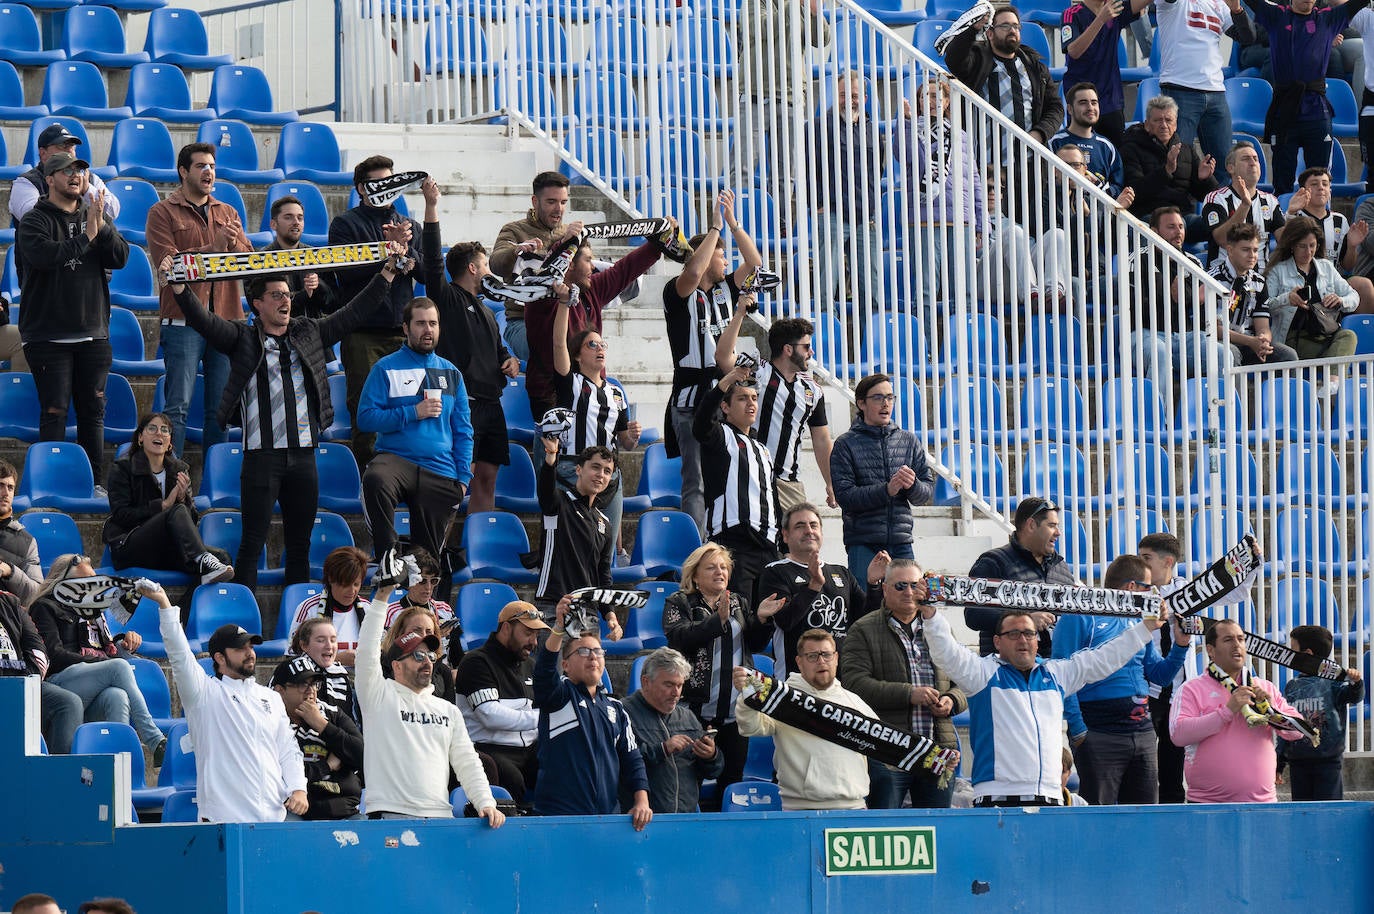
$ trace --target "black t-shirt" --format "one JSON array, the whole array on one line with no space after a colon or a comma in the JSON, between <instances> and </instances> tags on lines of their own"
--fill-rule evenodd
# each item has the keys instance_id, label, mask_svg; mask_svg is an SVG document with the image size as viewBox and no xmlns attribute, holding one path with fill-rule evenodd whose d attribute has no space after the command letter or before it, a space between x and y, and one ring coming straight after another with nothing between
<instances>
[{"instance_id":1,"label":"black t-shirt","mask_svg":"<svg viewBox=\"0 0 1374 914\"><path fill-rule=\"evenodd\" d=\"M798 637L808 629L822 629L834 635L837 648L841 648L849 627L873 607L869 605L867 589L843 565L823 564L822 568L825 584L819 592L808 589L810 575L808 567L786 557L766 566L756 587L760 602L773 594L786 595L790 601L771 618L775 628L772 638L774 661L788 673L796 671L795 657Z\"/></svg>"}]
</instances>

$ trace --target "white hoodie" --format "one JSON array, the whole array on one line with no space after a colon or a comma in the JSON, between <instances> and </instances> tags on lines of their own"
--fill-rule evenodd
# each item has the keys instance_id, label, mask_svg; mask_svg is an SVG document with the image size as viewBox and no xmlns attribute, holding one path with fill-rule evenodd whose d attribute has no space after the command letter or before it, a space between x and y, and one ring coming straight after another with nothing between
<instances>
[{"instance_id":1,"label":"white hoodie","mask_svg":"<svg viewBox=\"0 0 1374 914\"><path fill-rule=\"evenodd\" d=\"M485 774L465 728L461 712L456 705L434 696L432 685L418 693L382 673L381 642L388 603L375 599L367 610L360 632L355 671L357 696L366 736L364 764L368 812L388 812L419 818L452 818L448 787L448 771L451 764L473 806L479 811L495 805Z\"/></svg>"}]
</instances>

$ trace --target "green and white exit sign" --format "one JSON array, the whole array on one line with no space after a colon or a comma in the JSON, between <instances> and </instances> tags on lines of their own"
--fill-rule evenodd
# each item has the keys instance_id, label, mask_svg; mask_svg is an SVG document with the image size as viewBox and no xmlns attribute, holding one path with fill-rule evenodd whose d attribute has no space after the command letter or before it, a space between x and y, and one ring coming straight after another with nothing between
<instances>
[{"instance_id":1,"label":"green and white exit sign","mask_svg":"<svg viewBox=\"0 0 1374 914\"><path fill-rule=\"evenodd\" d=\"M843 828L825 829L826 876L846 875L932 874L936 872L935 828L931 826L909 827L882 828Z\"/></svg>"}]
</instances>

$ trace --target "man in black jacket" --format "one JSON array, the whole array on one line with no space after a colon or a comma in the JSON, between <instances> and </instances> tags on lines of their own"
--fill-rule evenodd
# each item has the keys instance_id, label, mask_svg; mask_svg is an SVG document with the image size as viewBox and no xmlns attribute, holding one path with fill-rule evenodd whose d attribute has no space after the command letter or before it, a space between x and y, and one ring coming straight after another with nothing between
<instances>
[{"instance_id":1,"label":"man in black jacket","mask_svg":"<svg viewBox=\"0 0 1374 914\"><path fill-rule=\"evenodd\" d=\"M1036 495L1020 500L1014 518L1014 531L1007 545L986 551L974 563L967 574L972 577L1000 580L1077 584L1077 579L1055 548L1061 532L1059 507L1052 501ZM999 609L965 607L964 614L967 627L979 632L979 653L984 656L994 653L993 637L1003 614ZM1049 658L1051 650L1051 633L1056 617L1052 612L1027 613L1039 631L1039 655Z\"/></svg>"},{"instance_id":2,"label":"man in black jacket","mask_svg":"<svg viewBox=\"0 0 1374 914\"><path fill-rule=\"evenodd\" d=\"M34 537L13 515L13 502L18 480L18 470L8 461L0 459L0 589L15 594L23 604L29 603L37 596L43 576L37 543Z\"/></svg>"},{"instance_id":3,"label":"man in black jacket","mask_svg":"<svg viewBox=\"0 0 1374 914\"><path fill-rule=\"evenodd\" d=\"M20 318L20 332L37 389L40 406L39 436L42 441L64 441L69 404L75 405L78 441L88 455L98 493L103 495L105 386L112 358L109 330L110 304L108 270L123 268L129 257L129 246L105 215L103 193L86 203L90 164L65 152L49 156L43 167L50 193L20 220L15 242L27 268L22 286L23 309Z\"/></svg>"},{"instance_id":4,"label":"man in black jacket","mask_svg":"<svg viewBox=\"0 0 1374 914\"><path fill-rule=\"evenodd\" d=\"M990 26L983 28L986 18L949 41L945 54L947 65L955 76L1043 144L1060 129L1064 120L1064 106L1047 65L1036 51L1020 42L1021 24L1019 13L1012 6L999 6L992 15ZM1030 107L1023 104L1024 90L1029 86ZM985 43L975 42L980 34L987 34Z\"/></svg>"},{"instance_id":5,"label":"man in black jacket","mask_svg":"<svg viewBox=\"0 0 1374 914\"><path fill-rule=\"evenodd\" d=\"M385 300L400 270L395 252L380 271L346 307L322 319L291 317L292 297L287 280L281 275L261 276L249 294L257 319L253 325L224 320L208 311L185 284L172 287L189 326L205 337L207 343L228 356L231 370L217 410L222 423L239 410L243 428L242 498L243 532L235 567L235 581L251 588L256 586L258 561L266 540L274 503L281 502L285 552L285 584L309 581L309 540L318 506L318 480L315 457L321 431L332 423L333 413L325 366L327 349L359 325ZM164 278L172 265L170 256L161 265Z\"/></svg>"},{"instance_id":6,"label":"man in black jacket","mask_svg":"<svg viewBox=\"0 0 1374 914\"><path fill-rule=\"evenodd\" d=\"M309 808L302 816L288 812L287 819L324 820L363 819L359 811L364 750L363 737L355 722L344 711L324 709L316 700L317 693L323 686L325 675L309 656L299 656L280 663L273 671L269 686L280 695L304 759Z\"/></svg>"},{"instance_id":7,"label":"man in black jacket","mask_svg":"<svg viewBox=\"0 0 1374 914\"><path fill-rule=\"evenodd\" d=\"M341 352L347 383L347 405L351 415L357 417L361 392L372 367L378 359L399 349L404 340L401 329L403 309L413 297L413 273L391 287L388 295L363 317L362 324L344 336ZM407 245L406 256L419 262L420 254L416 243L421 227L416 221L401 215L392 202L381 208L368 205L364 182L392 175L394 162L386 156L374 155L363 160L354 168L354 184L360 198L359 205L335 217L330 223L328 241L330 245L393 241ZM335 269L331 277L337 300L347 302L355 299L379 271L374 264ZM352 444L359 467L364 469L374 456L375 434L355 432Z\"/></svg>"},{"instance_id":8,"label":"man in black jacket","mask_svg":"<svg viewBox=\"0 0 1374 914\"><path fill-rule=\"evenodd\" d=\"M1187 243L1206 241L1208 233L1200 216L1195 213L1196 205L1220 185L1213 176L1217 162L1210 156L1204 156L1196 143L1183 144L1176 135L1178 104L1168 95L1159 95L1147 102L1145 120L1126 129L1121 146L1125 183L1136 191L1130 213L1145 220L1160 206L1177 206L1184 213L1188 228Z\"/></svg>"},{"instance_id":9,"label":"man in black jacket","mask_svg":"<svg viewBox=\"0 0 1374 914\"><path fill-rule=\"evenodd\" d=\"M509 432L501 402L506 378L519 374L519 362L504 344L496 318L478 297L483 277L491 274L486 249L478 242L463 242L453 245L445 259L442 254L438 210L439 186L431 177L422 184L426 205L422 242L423 278L427 294L438 306L441 331L436 353L454 364L462 372L467 392L474 438L471 481L467 510L469 514L494 510L495 481L499 466L509 464L508 440ZM451 281L445 279L445 266Z\"/></svg>"}]
</instances>

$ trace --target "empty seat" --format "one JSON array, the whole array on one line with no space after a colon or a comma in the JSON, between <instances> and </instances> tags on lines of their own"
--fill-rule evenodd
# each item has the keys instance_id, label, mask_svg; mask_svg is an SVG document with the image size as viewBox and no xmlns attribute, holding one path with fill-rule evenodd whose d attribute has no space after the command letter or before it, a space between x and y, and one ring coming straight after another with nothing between
<instances>
[{"instance_id":1,"label":"empty seat","mask_svg":"<svg viewBox=\"0 0 1374 914\"><path fill-rule=\"evenodd\" d=\"M537 574L521 565L520 556L530 551L529 541L520 518L512 514L494 511L469 514L463 528L462 543L466 551L473 576L479 578L489 577L516 583L535 583L538 579Z\"/></svg>"},{"instance_id":2,"label":"empty seat","mask_svg":"<svg viewBox=\"0 0 1374 914\"><path fill-rule=\"evenodd\" d=\"M495 486L495 504L498 509L518 513L538 513L539 507L536 491L536 472L529 451L517 443L508 442L509 464L499 466Z\"/></svg>"},{"instance_id":3,"label":"empty seat","mask_svg":"<svg viewBox=\"0 0 1374 914\"><path fill-rule=\"evenodd\" d=\"M362 512L360 475L356 460L348 446L338 443L325 443L316 448L316 460L319 479L319 505L321 509L347 514L357 514Z\"/></svg>"},{"instance_id":4,"label":"empty seat","mask_svg":"<svg viewBox=\"0 0 1374 914\"><path fill-rule=\"evenodd\" d=\"M1345 475L1340 461L1331 447L1325 444L1304 444L1295 442L1286 445L1279 451L1276 474L1279 492L1286 502L1332 509L1342 506L1353 509L1368 503L1368 492L1351 493L1345 483Z\"/></svg>"},{"instance_id":5,"label":"empty seat","mask_svg":"<svg viewBox=\"0 0 1374 914\"><path fill-rule=\"evenodd\" d=\"M244 585L226 582L198 587L193 594L187 626L188 637L192 637L201 642L207 641L217 628L227 624L235 624L254 634L261 634L261 615L254 594Z\"/></svg>"},{"instance_id":6,"label":"empty seat","mask_svg":"<svg viewBox=\"0 0 1374 914\"><path fill-rule=\"evenodd\" d=\"M154 310L158 308L159 301L152 267L144 248L131 243L129 258L125 266L113 273L110 288L111 303L117 306L139 310ZM121 216L126 205L121 197ZM150 370L149 374L161 374Z\"/></svg>"},{"instance_id":7,"label":"empty seat","mask_svg":"<svg viewBox=\"0 0 1374 914\"><path fill-rule=\"evenodd\" d=\"M308 598L320 594L323 590L322 585L310 583L296 583L285 586L279 599L277 621L273 639L266 641L257 649L257 653L267 656L284 656L288 651L290 638L293 633L294 618L297 607Z\"/></svg>"},{"instance_id":8,"label":"empty seat","mask_svg":"<svg viewBox=\"0 0 1374 914\"><path fill-rule=\"evenodd\" d=\"M0 59L25 67L43 67L66 58L66 53L61 49L44 49L37 19L29 5L0 3Z\"/></svg>"},{"instance_id":9,"label":"empty seat","mask_svg":"<svg viewBox=\"0 0 1374 914\"><path fill-rule=\"evenodd\" d=\"M1277 538L1272 560L1286 570L1326 575L1341 573L1346 567L1345 549L1334 520L1328 511L1318 508L1291 507L1279 512L1276 522ZM1352 569L1352 573L1358 573L1358 569Z\"/></svg>"},{"instance_id":10,"label":"empty seat","mask_svg":"<svg viewBox=\"0 0 1374 914\"><path fill-rule=\"evenodd\" d=\"M1359 107L1350 84L1341 79L1328 79L1326 81L1326 96L1333 109L1333 116L1331 131L1332 137L1343 138L1353 138L1358 136Z\"/></svg>"},{"instance_id":11,"label":"empty seat","mask_svg":"<svg viewBox=\"0 0 1374 914\"><path fill-rule=\"evenodd\" d=\"M96 5L84 5L68 12L65 19L62 44L69 60L86 61L103 68L128 68L149 61L149 55L143 51L127 52L125 33L118 14L112 8Z\"/></svg>"},{"instance_id":12,"label":"empty seat","mask_svg":"<svg viewBox=\"0 0 1374 914\"><path fill-rule=\"evenodd\" d=\"M4 134L0 133L0 180L15 180L30 169L26 164L20 163L12 165L3 164L9 160L8 148L3 139ZM0 243L13 245L14 239L14 228L0 229ZM0 118L9 117L0 112Z\"/></svg>"},{"instance_id":13,"label":"empty seat","mask_svg":"<svg viewBox=\"0 0 1374 914\"><path fill-rule=\"evenodd\" d=\"M1224 81L1227 105L1231 108L1233 130L1260 136L1264 134L1265 117L1273 98L1273 89L1270 83L1261 78L1235 77Z\"/></svg>"},{"instance_id":14,"label":"empty seat","mask_svg":"<svg viewBox=\"0 0 1374 914\"><path fill-rule=\"evenodd\" d=\"M448 28L431 31L434 40L426 42L426 72L431 74L440 73L454 73L465 76L478 76L494 72L495 66L490 55L488 43L480 17L459 14L443 17L448 24Z\"/></svg>"},{"instance_id":15,"label":"empty seat","mask_svg":"<svg viewBox=\"0 0 1374 914\"><path fill-rule=\"evenodd\" d=\"M271 88L264 73L256 67L234 64L215 68L207 106L216 110L221 118L241 120L251 124L266 125L283 125L298 120L300 116L294 111L275 111Z\"/></svg>"},{"instance_id":16,"label":"empty seat","mask_svg":"<svg viewBox=\"0 0 1374 914\"><path fill-rule=\"evenodd\" d=\"M229 54L210 54L205 26L199 14L194 10L179 8L154 9L148 20L145 49L154 61L171 64L189 70L208 70L233 63Z\"/></svg>"},{"instance_id":17,"label":"empty seat","mask_svg":"<svg viewBox=\"0 0 1374 914\"><path fill-rule=\"evenodd\" d=\"M539 61L539 66L552 73L571 74L577 65L572 62L567 35L561 23L552 16L532 14L523 17L516 40L517 44L512 50L513 59L519 61Z\"/></svg>"},{"instance_id":18,"label":"empty seat","mask_svg":"<svg viewBox=\"0 0 1374 914\"><path fill-rule=\"evenodd\" d=\"M199 123L219 117L213 108L195 108L186 76L179 67L169 63L149 62L136 65L131 70L126 102L137 116L153 118L174 123Z\"/></svg>"},{"instance_id":19,"label":"empty seat","mask_svg":"<svg viewBox=\"0 0 1374 914\"><path fill-rule=\"evenodd\" d=\"M1135 443L1131 444L1121 443L1115 446L1111 469L1108 475L1106 491L1115 503L1128 505L1143 504L1159 509L1189 500L1178 497L1171 455L1160 445Z\"/></svg>"},{"instance_id":20,"label":"empty seat","mask_svg":"<svg viewBox=\"0 0 1374 914\"><path fill-rule=\"evenodd\" d=\"M169 824L176 823L198 823L200 819L196 790L176 790L164 800L161 822Z\"/></svg>"},{"instance_id":21,"label":"empty seat","mask_svg":"<svg viewBox=\"0 0 1374 914\"><path fill-rule=\"evenodd\" d=\"M514 589L504 583L474 582L465 585L459 590L455 608L463 629L462 646L466 651L482 645L497 626L497 619L502 608L508 603L519 599Z\"/></svg>"},{"instance_id":22,"label":"empty seat","mask_svg":"<svg viewBox=\"0 0 1374 914\"><path fill-rule=\"evenodd\" d=\"M326 441L350 441L352 436L351 417L347 408L346 387L346 376L340 373L328 375L328 383L334 415L331 425L321 433L321 440Z\"/></svg>"},{"instance_id":23,"label":"empty seat","mask_svg":"<svg viewBox=\"0 0 1374 914\"><path fill-rule=\"evenodd\" d=\"M1062 441L1095 440L1096 433L1089 421L1082 392L1072 379L1058 375L1046 374L1028 378L1019 401L1019 426L1037 438L1044 437Z\"/></svg>"},{"instance_id":24,"label":"empty seat","mask_svg":"<svg viewBox=\"0 0 1374 914\"><path fill-rule=\"evenodd\" d=\"M644 182L643 176L631 170L619 133L606 128L596 127L579 127L570 131L564 139L565 146L593 173L620 192L631 194L638 192ZM568 162L560 164L560 172L569 177L572 184L589 184L588 179Z\"/></svg>"},{"instance_id":25,"label":"empty seat","mask_svg":"<svg viewBox=\"0 0 1374 914\"><path fill-rule=\"evenodd\" d=\"M218 508L239 509L241 492L242 447L238 443L222 442L211 446L205 454L199 501L203 499L204 508Z\"/></svg>"},{"instance_id":26,"label":"empty seat","mask_svg":"<svg viewBox=\"0 0 1374 914\"><path fill-rule=\"evenodd\" d=\"M717 132L729 131L733 121L723 115L714 82L709 76L689 67L676 68L665 68L659 83L662 93L664 118L670 125L692 127L702 131Z\"/></svg>"},{"instance_id":27,"label":"empty seat","mask_svg":"<svg viewBox=\"0 0 1374 914\"><path fill-rule=\"evenodd\" d=\"M111 107L103 75L96 65L83 61L62 61L48 65L42 99L55 115L68 115L86 120L117 121L133 116L132 110L125 106Z\"/></svg>"},{"instance_id":28,"label":"empty seat","mask_svg":"<svg viewBox=\"0 0 1374 914\"><path fill-rule=\"evenodd\" d=\"M112 135L109 165L115 168L121 177L141 178L150 181L170 183L178 183L177 154L167 127L160 120L144 117L130 117L116 124Z\"/></svg>"},{"instance_id":29,"label":"empty seat","mask_svg":"<svg viewBox=\"0 0 1374 914\"><path fill-rule=\"evenodd\" d=\"M53 560L64 554L82 554L84 549L80 532L74 519L65 513L54 511L28 511L19 517L20 523L35 539L42 568L45 575Z\"/></svg>"},{"instance_id":30,"label":"empty seat","mask_svg":"<svg viewBox=\"0 0 1374 914\"><path fill-rule=\"evenodd\" d=\"M216 147L216 177L247 184L269 184L283 180L284 175L279 168L259 169L258 145L250 127L241 120L216 119L206 122L199 127L197 137L198 142L208 142Z\"/></svg>"},{"instance_id":31,"label":"empty seat","mask_svg":"<svg viewBox=\"0 0 1374 914\"><path fill-rule=\"evenodd\" d=\"M1000 511L1006 506L1009 495L1009 479L1005 465L994 448L986 444L975 444L960 443L943 447L939 460L957 474L972 491ZM937 477L932 503L936 505L957 505L961 503L960 493L943 477ZM963 460L968 459L968 467L964 466Z\"/></svg>"},{"instance_id":32,"label":"empty seat","mask_svg":"<svg viewBox=\"0 0 1374 914\"><path fill-rule=\"evenodd\" d=\"M672 127L654 137L653 142L662 146L664 157L664 172L673 176L675 181L685 186L695 187L700 190L709 190L718 183L719 176L701 134L688 127ZM762 244L772 238L771 234L762 239L756 238ZM757 189L746 193L754 194L763 193ZM745 216L741 213L742 222Z\"/></svg>"},{"instance_id":33,"label":"empty seat","mask_svg":"<svg viewBox=\"0 0 1374 914\"><path fill-rule=\"evenodd\" d=\"M337 141L330 126L323 123L297 122L283 126L275 164L289 180L301 180L332 185L353 185L353 172L341 170L341 156Z\"/></svg>"},{"instance_id":34,"label":"empty seat","mask_svg":"<svg viewBox=\"0 0 1374 914\"><path fill-rule=\"evenodd\" d=\"M23 85L19 75L13 64L3 59L4 51L0 51L0 119L15 120L26 120L51 113L46 105L25 105ZM4 8L0 7L1 16ZM4 19L0 19L1 26Z\"/></svg>"},{"instance_id":35,"label":"empty seat","mask_svg":"<svg viewBox=\"0 0 1374 914\"><path fill-rule=\"evenodd\" d=\"M130 311L121 307L113 307L110 314L110 340L113 351L112 371L125 376L156 376L166 372L163 359L145 359L145 339L137 317Z\"/></svg>"},{"instance_id":36,"label":"empty seat","mask_svg":"<svg viewBox=\"0 0 1374 914\"><path fill-rule=\"evenodd\" d=\"M665 446L661 443L656 443L645 448L641 470L639 490L637 494L647 496L652 507L661 508L681 508L682 469L682 460L680 456L671 458L667 456Z\"/></svg>"},{"instance_id":37,"label":"empty seat","mask_svg":"<svg viewBox=\"0 0 1374 914\"><path fill-rule=\"evenodd\" d=\"M655 510L644 513L641 517L631 556L632 564L645 567L645 577L655 577L665 574L680 575L683 559L701 545L700 531L690 516L680 511L670 510Z\"/></svg>"},{"instance_id":38,"label":"empty seat","mask_svg":"<svg viewBox=\"0 0 1374 914\"><path fill-rule=\"evenodd\" d=\"M495 82L495 93L498 107L518 110L543 129L554 131L568 131L577 125L578 119L565 105L562 95L556 94L550 80L550 73L557 70L539 67L521 66L498 72ZM501 116L492 119L489 123L500 124L506 123L506 118Z\"/></svg>"},{"instance_id":39,"label":"empty seat","mask_svg":"<svg viewBox=\"0 0 1374 914\"><path fill-rule=\"evenodd\" d=\"M26 442L37 442L40 407L35 383L31 374L24 372L8 372L0 375L0 437L16 438Z\"/></svg>"},{"instance_id":40,"label":"empty seat","mask_svg":"<svg viewBox=\"0 0 1374 914\"><path fill-rule=\"evenodd\" d=\"M270 213L273 203L278 199L285 196L294 196L300 201L304 210L305 224L302 242L308 245L327 245L330 217L327 204L320 189L313 184L297 181L277 183L268 188L259 232L270 232Z\"/></svg>"},{"instance_id":41,"label":"empty seat","mask_svg":"<svg viewBox=\"0 0 1374 914\"><path fill-rule=\"evenodd\" d=\"M737 56L730 30L720 20L697 15L683 15L674 22L671 31L671 41L668 52L668 61L716 79L733 77Z\"/></svg>"},{"instance_id":42,"label":"empty seat","mask_svg":"<svg viewBox=\"0 0 1374 914\"><path fill-rule=\"evenodd\" d=\"M508 378L502 393L501 401L508 427L508 439L530 445L535 439L536 426L525 385L525 379L523 375L516 378Z\"/></svg>"},{"instance_id":43,"label":"empty seat","mask_svg":"<svg viewBox=\"0 0 1374 914\"><path fill-rule=\"evenodd\" d=\"M1087 462L1082 451L1074 445L1065 443L1043 443L1032 446L1022 464L1020 492L1041 495L1074 510L1101 504L1102 500L1093 479L1089 474Z\"/></svg>"},{"instance_id":44,"label":"empty seat","mask_svg":"<svg viewBox=\"0 0 1374 914\"><path fill-rule=\"evenodd\" d=\"M95 495L93 474L86 453L79 445L69 442L49 442L34 443L27 450L18 493L14 500L14 511L23 511L30 507L47 507L75 513L109 513L109 503L106 497Z\"/></svg>"},{"instance_id":45,"label":"empty seat","mask_svg":"<svg viewBox=\"0 0 1374 914\"><path fill-rule=\"evenodd\" d=\"M591 66L582 68L578 83L578 119L583 122L624 131L638 130L642 120L642 116L637 94L631 77L625 73Z\"/></svg>"},{"instance_id":46,"label":"empty seat","mask_svg":"<svg viewBox=\"0 0 1374 914\"><path fill-rule=\"evenodd\" d=\"M133 667L136 682L154 721L164 733L169 732L179 720L171 715L171 692L166 676L159 664L150 659L136 656L125 657ZM169 737L168 752L171 746Z\"/></svg>"},{"instance_id":47,"label":"empty seat","mask_svg":"<svg viewBox=\"0 0 1374 914\"><path fill-rule=\"evenodd\" d=\"M165 801L174 791L171 787L147 787L145 778L146 764L143 748L134 729L126 723L105 721L81 724L73 735L72 755L95 755L128 753L130 757L130 785L134 809L161 809Z\"/></svg>"},{"instance_id":48,"label":"empty seat","mask_svg":"<svg viewBox=\"0 0 1374 914\"><path fill-rule=\"evenodd\" d=\"M145 180L134 178L126 179L122 178L108 184L109 189L119 199L120 211L115 220L115 225L122 235L131 245L131 255L134 247L146 244L146 221L148 212L160 199L157 190Z\"/></svg>"},{"instance_id":49,"label":"empty seat","mask_svg":"<svg viewBox=\"0 0 1374 914\"><path fill-rule=\"evenodd\" d=\"M592 22L588 61L593 71L604 73L611 72L639 76L648 72L652 54L648 31L642 21L615 11L600 15Z\"/></svg>"},{"instance_id":50,"label":"empty seat","mask_svg":"<svg viewBox=\"0 0 1374 914\"><path fill-rule=\"evenodd\" d=\"M241 192L238 187L223 178L217 166L217 176L213 195L215 199L234 207L239 216L241 225L246 229L248 225L246 205Z\"/></svg>"}]
</instances>

